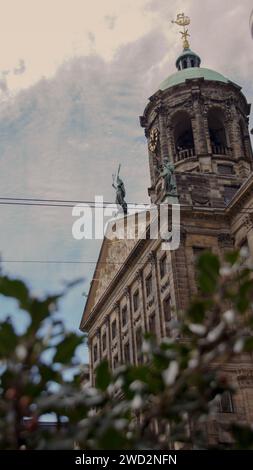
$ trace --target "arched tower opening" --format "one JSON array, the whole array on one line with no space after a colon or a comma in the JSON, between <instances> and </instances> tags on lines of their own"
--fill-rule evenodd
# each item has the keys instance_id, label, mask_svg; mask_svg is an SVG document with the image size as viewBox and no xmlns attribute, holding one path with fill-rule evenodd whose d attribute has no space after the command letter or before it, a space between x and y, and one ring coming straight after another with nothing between
<instances>
[{"instance_id":1,"label":"arched tower opening","mask_svg":"<svg viewBox=\"0 0 253 470\"><path fill-rule=\"evenodd\" d=\"M224 120L224 116L223 111L219 108L211 108L208 113L208 125L210 141L213 154L226 155L228 152L228 145Z\"/></svg>"},{"instance_id":2,"label":"arched tower opening","mask_svg":"<svg viewBox=\"0 0 253 470\"><path fill-rule=\"evenodd\" d=\"M190 117L188 113L184 111L180 111L174 115L174 119L173 117L172 122L174 133L174 143L175 147L176 161L179 161L189 157L194 156L195 152L194 147L194 140L191 121Z\"/></svg>"}]
</instances>

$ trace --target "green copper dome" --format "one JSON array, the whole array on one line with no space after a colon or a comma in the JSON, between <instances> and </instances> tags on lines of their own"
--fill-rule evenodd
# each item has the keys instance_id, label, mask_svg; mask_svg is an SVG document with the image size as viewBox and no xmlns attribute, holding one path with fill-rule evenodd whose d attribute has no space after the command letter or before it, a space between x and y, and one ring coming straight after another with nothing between
<instances>
[{"instance_id":1,"label":"green copper dome","mask_svg":"<svg viewBox=\"0 0 253 470\"><path fill-rule=\"evenodd\" d=\"M179 71L173 74L161 83L159 89L162 90L181 84L185 82L185 80L203 78L204 80L215 81L226 83L231 82L221 74L213 70L205 68L197 67L190 67Z\"/></svg>"}]
</instances>

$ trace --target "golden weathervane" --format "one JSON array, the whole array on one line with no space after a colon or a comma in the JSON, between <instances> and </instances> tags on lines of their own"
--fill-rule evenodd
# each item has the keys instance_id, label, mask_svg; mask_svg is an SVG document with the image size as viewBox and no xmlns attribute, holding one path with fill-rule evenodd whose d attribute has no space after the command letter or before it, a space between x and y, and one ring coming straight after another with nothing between
<instances>
[{"instance_id":1,"label":"golden weathervane","mask_svg":"<svg viewBox=\"0 0 253 470\"><path fill-rule=\"evenodd\" d=\"M188 39L189 36L190 38L190 34L188 33L188 29L186 29L186 25L187 27L190 23L190 18L183 13L179 13L181 14L178 14L176 20L171 22L174 24L176 24L182 27L183 27L183 31L180 31L180 32L182 36L183 44L183 48L185 49L189 49L190 47Z\"/></svg>"}]
</instances>

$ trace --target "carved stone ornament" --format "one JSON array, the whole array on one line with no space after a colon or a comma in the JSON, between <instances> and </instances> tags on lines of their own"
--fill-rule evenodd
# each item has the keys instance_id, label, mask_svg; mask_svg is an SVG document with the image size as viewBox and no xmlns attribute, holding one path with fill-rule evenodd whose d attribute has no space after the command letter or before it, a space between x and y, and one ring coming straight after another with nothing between
<instances>
[{"instance_id":1,"label":"carved stone ornament","mask_svg":"<svg viewBox=\"0 0 253 470\"><path fill-rule=\"evenodd\" d=\"M150 137L148 145L148 148L151 153L154 153L157 149L159 141L159 129L155 127L151 130Z\"/></svg>"},{"instance_id":2,"label":"carved stone ornament","mask_svg":"<svg viewBox=\"0 0 253 470\"><path fill-rule=\"evenodd\" d=\"M253 388L253 371L251 370L243 370L239 372L237 378L240 388Z\"/></svg>"},{"instance_id":3,"label":"carved stone ornament","mask_svg":"<svg viewBox=\"0 0 253 470\"><path fill-rule=\"evenodd\" d=\"M228 233L220 233L218 236L218 243L223 246L229 246L227 247L233 246L234 240L232 236Z\"/></svg>"},{"instance_id":4,"label":"carved stone ornament","mask_svg":"<svg viewBox=\"0 0 253 470\"><path fill-rule=\"evenodd\" d=\"M209 195L203 194L203 193L199 191L194 190L191 192L192 200L193 202L200 205L205 205L205 206L210 204L210 200L208 196Z\"/></svg>"},{"instance_id":5,"label":"carved stone ornament","mask_svg":"<svg viewBox=\"0 0 253 470\"><path fill-rule=\"evenodd\" d=\"M244 219L244 225L246 226L247 230L249 230L253 229L253 213L249 213Z\"/></svg>"}]
</instances>

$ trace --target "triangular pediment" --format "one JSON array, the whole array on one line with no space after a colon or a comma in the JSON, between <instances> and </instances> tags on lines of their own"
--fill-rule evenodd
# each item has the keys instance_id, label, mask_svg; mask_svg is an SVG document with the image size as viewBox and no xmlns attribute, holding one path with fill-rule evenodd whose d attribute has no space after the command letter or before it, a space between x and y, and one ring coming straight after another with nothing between
<instances>
[{"instance_id":1,"label":"triangular pediment","mask_svg":"<svg viewBox=\"0 0 253 470\"><path fill-rule=\"evenodd\" d=\"M127 236L120 238L115 238L113 239L105 237L102 244L99 256L94 273L87 301L85 306L83 318L87 317L104 293L124 264L129 255L138 242L138 238L127 238ZM113 223L108 226L106 234L111 231ZM133 227L135 227L134 218L133 219ZM128 216L128 221L132 218Z\"/></svg>"}]
</instances>

